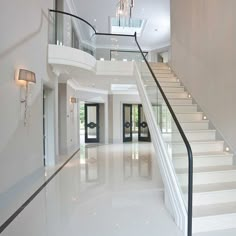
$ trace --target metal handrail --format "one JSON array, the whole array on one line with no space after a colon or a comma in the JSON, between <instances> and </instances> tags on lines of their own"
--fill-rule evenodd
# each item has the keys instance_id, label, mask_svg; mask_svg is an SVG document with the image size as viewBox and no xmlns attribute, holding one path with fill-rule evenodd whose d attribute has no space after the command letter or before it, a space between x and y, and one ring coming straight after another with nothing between
<instances>
[{"instance_id":1,"label":"metal handrail","mask_svg":"<svg viewBox=\"0 0 236 236\"><path fill-rule=\"evenodd\" d=\"M187 236L192 236L192 208L193 188L193 156L191 147L187 138L175 114L165 94L156 77L141 48L138 42L137 38L137 34L136 31L134 35L120 34L104 33L100 33L96 32L96 29L87 21L82 18L67 12L60 11L51 9L49 9L50 12L59 13L71 16L76 18L82 21L92 28L95 34L95 35L112 36L133 37L134 37L135 41L144 60L162 96L165 102L174 121L183 140L187 150L188 156L188 219L187 232Z\"/></svg>"}]
</instances>

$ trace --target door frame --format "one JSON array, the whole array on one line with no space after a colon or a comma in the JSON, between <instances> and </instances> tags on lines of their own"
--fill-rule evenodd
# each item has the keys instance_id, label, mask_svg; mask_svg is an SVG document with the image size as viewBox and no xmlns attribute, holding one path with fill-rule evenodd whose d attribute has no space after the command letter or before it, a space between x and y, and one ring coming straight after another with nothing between
<instances>
[{"instance_id":1,"label":"door frame","mask_svg":"<svg viewBox=\"0 0 236 236\"><path fill-rule=\"evenodd\" d=\"M85 118L85 143L99 143L99 113L99 104L97 103L86 103L84 104ZM93 123L91 121L88 125L88 118L87 114L88 110L88 107L96 107L96 123L94 129L96 126L96 138L88 138L88 132L89 124ZM94 127L94 122L93 125Z\"/></svg>"}]
</instances>

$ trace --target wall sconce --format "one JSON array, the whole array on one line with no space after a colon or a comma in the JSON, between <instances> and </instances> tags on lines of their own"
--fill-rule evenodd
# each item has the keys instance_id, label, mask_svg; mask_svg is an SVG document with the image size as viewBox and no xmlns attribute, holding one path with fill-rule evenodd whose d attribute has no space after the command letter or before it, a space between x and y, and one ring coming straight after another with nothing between
<instances>
[{"instance_id":1,"label":"wall sconce","mask_svg":"<svg viewBox=\"0 0 236 236\"><path fill-rule=\"evenodd\" d=\"M71 103L77 103L77 99L75 97L71 97L70 100Z\"/></svg>"},{"instance_id":2,"label":"wall sconce","mask_svg":"<svg viewBox=\"0 0 236 236\"><path fill-rule=\"evenodd\" d=\"M27 118L28 102L29 85L29 83L36 83L36 77L34 72L23 69L20 69L19 71L18 80L21 81L25 81L25 99L20 101L22 102L20 103L25 103L24 120L24 126L26 126L27 122Z\"/></svg>"}]
</instances>

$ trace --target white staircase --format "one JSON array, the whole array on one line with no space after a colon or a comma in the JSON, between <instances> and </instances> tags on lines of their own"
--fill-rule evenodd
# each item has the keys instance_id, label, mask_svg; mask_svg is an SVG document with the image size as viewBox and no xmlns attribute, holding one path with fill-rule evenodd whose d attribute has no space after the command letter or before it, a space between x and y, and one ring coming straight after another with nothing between
<instances>
[{"instance_id":1,"label":"white staircase","mask_svg":"<svg viewBox=\"0 0 236 236\"><path fill-rule=\"evenodd\" d=\"M232 228L236 228L236 169L233 163L233 155L229 152L225 152L225 142L221 140L216 140L216 130L210 129L208 120L204 116L203 112L199 111L197 104L193 104L193 100L184 87L166 64L155 63L151 63L152 70L154 71L155 75L166 95L190 143L193 152L194 166L193 183L194 187L193 200L193 234L203 232L227 229ZM174 127L170 133L163 133L162 135L167 149L172 151L171 158L176 171L176 175L183 192L183 197L187 206L187 181L188 177L186 149L181 137L176 128ZM152 104L158 99L156 85L151 77L145 81L145 87Z\"/></svg>"}]
</instances>

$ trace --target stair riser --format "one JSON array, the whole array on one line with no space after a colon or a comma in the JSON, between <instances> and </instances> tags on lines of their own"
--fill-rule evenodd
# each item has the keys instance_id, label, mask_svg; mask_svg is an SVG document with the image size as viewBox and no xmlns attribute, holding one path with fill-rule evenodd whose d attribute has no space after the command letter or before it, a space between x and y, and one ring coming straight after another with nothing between
<instances>
[{"instance_id":1,"label":"stair riser","mask_svg":"<svg viewBox=\"0 0 236 236\"><path fill-rule=\"evenodd\" d=\"M155 74L172 74L173 75L172 71L168 69L162 68L158 68L160 69L152 69Z\"/></svg>"},{"instance_id":2,"label":"stair riser","mask_svg":"<svg viewBox=\"0 0 236 236\"><path fill-rule=\"evenodd\" d=\"M235 202L236 196L236 190L224 190L226 191L221 191L198 193L194 193L193 198L193 206L198 206L216 204L220 204L224 203Z\"/></svg>"},{"instance_id":3,"label":"stair riser","mask_svg":"<svg viewBox=\"0 0 236 236\"><path fill-rule=\"evenodd\" d=\"M197 112L197 107L196 105L186 106L173 106L172 104L172 108L176 113L187 112Z\"/></svg>"},{"instance_id":4,"label":"stair riser","mask_svg":"<svg viewBox=\"0 0 236 236\"><path fill-rule=\"evenodd\" d=\"M163 87L180 87L180 85L181 87L180 82L160 82L160 85Z\"/></svg>"},{"instance_id":5,"label":"stair riser","mask_svg":"<svg viewBox=\"0 0 236 236\"><path fill-rule=\"evenodd\" d=\"M187 98L187 94L185 93L165 93L168 100L171 99L182 99ZM151 90L147 91L148 97L151 99L157 99L157 90L155 91L149 91ZM160 98L160 93L159 96Z\"/></svg>"},{"instance_id":6,"label":"stair riser","mask_svg":"<svg viewBox=\"0 0 236 236\"><path fill-rule=\"evenodd\" d=\"M219 171L211 172L195 173L193 174L194 184L194 185L209 184L222 183L231 182L235 181L236 177L236 170L229 170L227 171ZM187 184L187 174L178 174L179 181L181 185L186 186Z\"/></svg>"},{"instance_id":7,"label":"stair riser","mask_svg":"<svg viewBox=\"0 0 236 236\"><path fill-rule=\"evenodd\" d=\"M179 114L177 113L176 115L179 121L182 122L188 122L201 121L202 119L202 113L197 113L183 114Z\"/></svg>"},{"instance_id":8,"label":"stair riser","mask_svg":"<svg viewBox=\"0 0 236 236\"><path fill-rule=\"evenodd\" d=\"M221 215L211 216L205 217L193 218L193 231L194 235L196 233L213 231L229 229L235 228L236 216L236 214L225 214Z\"/></svg>"},{"instance_id":9,"label":"stair riser","mask_svg":"<svg viewBox=\"0 0 236 236\"><path fill-rule=\"evenodd\" d=\"M178 82L176 77L172 76L168 77L163 77L160 76L156 77L159 82L159 83L164 82Z\"/></svg>"},{"instance_id":10,"label":"stair riser","mask_svg":"<svg viewBox=\"0 0 236 236\"><path fill-rule=\"evenodd\" d=\"M198 153L215 152L222 152L224 149L224 142L209 142L204 143L190 143L193 153ZM172 148L172 152L173 154L177 154L186 153L186 147L182 143L180 144L168 144L170 148L171 146Z\"/></svg>"},{"instance_id":11,"label":"stair riser","mask_svg":"<svg viewBox=\"0 0 236 236\"><path fill-rule=\"evenodd\" d=\"M160 63L153 62L148 63L150 64L152 69L159 68L169 68L169 66L165 63L158 62Z\"/></svg>"},{"instance_id":12,"label":"stair riser","mask_svg":"<svg viewBox=\"0 0 236 236\"><path fill-rule=\"evenodd\" d=\"M225 165L223 166L230 165L228 166L232 165L233 161L232 157L227 157L223 156L219 157L207 157L207 156L203 158L194 157L194 159L193 163L195 168L200 167L207 167L207 166L211 167L216 166L220 166ZM173 161L174 165L176 169L186 168L186 161L187 155L186 157L180 158L175 158Z\"/></svg>"},{"instance_id":13,"label":"stair riser","mask_svg":"<svg viewBox=\"0 0 236 236\"><path fill-rule=\"evenodd\" d=\"M157 79L162 78L170 78L176 76L174 74L170 73L154 73Z\"/></svg>"},{"instance_id":14,"label":"stair riser","mask_svg":"<svg viewBox=\"0 0 236 236\"><path fill-rule=\"evenodd\" d=\"M184 87L162 87L163 91L167 93L168 92L175 92L179 93L184 92Z\"/></svg>"},{"instance_id":15,"label":"stair riser","mask_svg":"<svg viewBox=\"0 0 236 236\"><path fill-rule=\"evenodd\" d=\"M180 93L184 92L184 88L182 87L175 87L177 88L173 87L162 87L163 91L166 93L173 93L171 92L176 93ZM156 89L156 85L154 86L148 86L147 85L146 90L151 92L152 91L156 91L157 87Z\"/></svg>"},{"instance_id":16,"label":"stair riser","mask_svg":"<svg viewBox=\"0 0 236 236\"><path fill-rule=\"evenodd\" d=\"M210 140L212 141L216 139L216 132L209 131L207 132L199 132L185 133L186 136L189 141L201 141ZM167 141L182 141L182 138L180 134L179 133L176 133L172 134L163 134L164 140Z\"/></svg>"},{"instance_id":17,"label":"stair riser","mask_svg":"<svg viewBox=\"0 0 236 236\"><path fill-rule=\"evenodd\" d=\"M188 94L185 92L181 92L183 93L166 93L166 97L169 99L176 98L176 99L181 98L188 98Z\"/></svg>"},{"instance_id":18,"label":"stair riser","mask_svg":"<svg viewBox=\"0 0 236 236\"><path fill-rule=\"evenodd\" d=\"M179 106L184 105L182 106L188 105L192 105L192 101L187 99L183 99L179 100L175 99L177 100L168 100L170 104L172 107L172 109L174 105ZM162 104L166 104L165 103L163 100L159 99L157 104L157 95L155 95L155 97L151 95L152 96L148 96L149 98L151 97L152 99L151 98L151 102L153 105L160 104L158 105Z\"/></svg>"},{"instance_id":19,"label":"stair riser","mask_svg":"<svg viewBox=\"0 0 236 236\"><path fill-rule=\"evenodd\" d=\"M209 125L209 123L207 122L196 122L188 123L180 122L181 126L182 127L184 131L191 130L203 130L208 129ZM174 131L178 129L174 126L173 129Z\"/></svg>"},{"instance_id":20,"label":"stair riser","mask_svg":"<svg viewBox=\"0 0 236 236\"><path fill-rule=\"evenodd\" d=\"M179 99L181 100L175 99L170 99L168 100L170 104L170 105L174 106L175 105L191 105L192 104L192 100L190 99Z\"/></svg>"}]
</instances>

